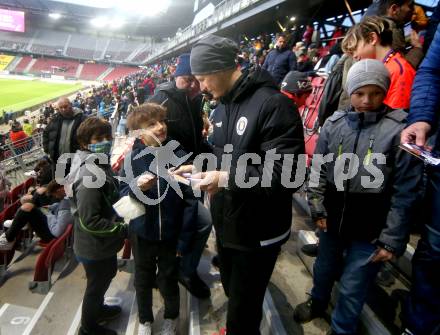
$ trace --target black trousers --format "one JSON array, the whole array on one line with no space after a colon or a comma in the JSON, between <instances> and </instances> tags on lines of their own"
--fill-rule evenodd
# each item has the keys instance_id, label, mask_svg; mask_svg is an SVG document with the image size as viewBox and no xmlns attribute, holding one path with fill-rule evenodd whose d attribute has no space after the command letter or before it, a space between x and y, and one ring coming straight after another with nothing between
<instances>
[{"instance_id":1,"label":"black trousers","mask_svg":"<svg viewBox=\"0 0 440 335\"><path fill-rule=\"evenodd\" d=\"M6 233L6 237L8 241L13 241L18 235L23 227L27 224L29 224L35 233L40 237L43 242L48 242L55 238L50 231L48 227L46 215L41 212L38 208L34 208L29 212L19 209L16 214L10 227Z\"/></svg>"},{"instance_id":2,"label":"black trousers","mask_svg":"<svg viewBox=\"0 0 440 335\"><path fill-rule=\"evenodd\" d=\"M135 279L134 283L136 291L136 295L138 306L139 319L140 323L153 322L154 318L152 308L153 303L152 298L152 289L156 286L156 282L164 301L165 308L164 313L164 318L169 319L174 319L179 316L180 300L179 294L178 279L179 262L176 256L176 241L163 241L153 242L141 238L135 234L131 234L131 240L135 266Z\"/></svg>"},{"instance_id":3,"label":"black trousers","mask_svg":"<svg viewBox=\"0 0 440 335\"><path fill-rule=\"evenodd\" d=\"M104 296L117 272L117 258L116 255L103 260L83 262L82 263L86 273L87 284L83 300L82 311L81 325L86 331L91 332L99 331L97 321L101 314L104 301Z\"/></svg>"},{"instance_id":4,"label":"black trousers","mask_svg":"<svg viewBox=\"0 0 440 335\"><path fill-rule=\"evenodd\" d=\"M222 284L226 295L228 296L228 302L227 321L226 326L228 335L259 335L262 316L262 308L265 292L274 268L280 250L280 246L271 246L249 251L244 251L223 247L218 243L218 249L220 264L220 272Z\"/></svg>"}]
</instances>

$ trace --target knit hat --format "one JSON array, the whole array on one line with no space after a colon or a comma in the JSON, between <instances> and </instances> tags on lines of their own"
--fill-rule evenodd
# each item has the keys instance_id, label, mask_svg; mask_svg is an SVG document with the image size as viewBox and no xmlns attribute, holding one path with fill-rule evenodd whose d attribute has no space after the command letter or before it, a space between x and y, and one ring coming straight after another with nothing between
<instances>
[{"instance_id":1,"label":"knit hat","mask_svg":"<svg viewBox=\"0 0 440 335\"><path fill-rule=\"evenodd\" d=\"M380 61L371 59L364 59L354 64L350 69L347 75L347 79L345 87L348 94L350 95L356 90L361 87L369 85L375 85L380 87L387 93L390 85L390 75L386 67Z\"/></svg>"},{"instance_id":2,"label":"knit hat","mask_svg":"<svg viewBox=\"0 0 440 335\"><path fill-rule=\"evenodd\" d=\"M310 80L306 74L301 72L295 71L290 71L283 80L281 84L281 90L284 91L295 94L301 93L308 92L312 91L312 85Z\"/></svg>"},{"instance_id":3,"label":"knit hat","mask_svg":"<svg viewBox=\"0 0 440 335\"><path fill-rule=\"evenodd\" d=\"M191 76L192 74L190 64L190 55L191 54L187 53L179 56L176 69L174 73L174 77L185 76Z\"/></svg>"},{"instance_id":4,"label":"knit hat","mask_svg":"<svg viewBox=\"0 0 440 335\"><path fill-rule=\"evenodd\" d=\"M209 74L221 71L232 69L236 67L236 58L239 50L237 44L232 40L214 35L211 35L203 38L194 45L191 51L190 62L192 73L195 75Z\"/></svg>"}]
</instances>

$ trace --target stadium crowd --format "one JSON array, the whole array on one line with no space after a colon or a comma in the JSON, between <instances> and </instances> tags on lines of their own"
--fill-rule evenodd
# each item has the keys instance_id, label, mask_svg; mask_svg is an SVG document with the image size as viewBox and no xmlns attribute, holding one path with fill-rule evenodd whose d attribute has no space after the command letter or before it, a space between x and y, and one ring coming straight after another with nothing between
<instances>
[{"instance_id":1,"label":"stadium crowd","mask_svg":"<svg viewBox=\"0 0 440 335\"><path fill-rule=\"evenodd\" d=\"M384 263L404 254L413 224L420 225L422 233L413 260L412 287L402 315L402 334L417 335L440 334L440 272L433 271L440 262L440 173L439 166L415 157L400 147L408 143L430 148L433 156L440 154L438 127L440 100L440 47L439 6L429 21L412 0L377 0L369 7L362 21L347 30L337 29L325 47L311 24L290 34L264 35L238 43L212 34L199 40L188 54L150 66L136 74L100 86L79 94L71 101L65 97L43 108L38 123L12 121L8 139L14 145L42 128L45 157L35 168L39 186L22 199L22 204L8 230L0 238L0 249L13 248L18 231L28 222L44 242L57 238L69 223L74 225L74 253L86 272L87 284L83 301L80 334L117 334L101 324L120 315L121 306L104 305L104 296L117 272L116 256L127 238L132 245L135 265L135 284L139 316L138 334L151 334L154 320L152 288L158 288L164 300L163 334L176 334L179 311L179 282L195 296L202 299L210 298L210 288L198 277L197 268L211 230L215 229L218 255L214 262L220 269L221 281L228 300L226 326L228 335L259 334L264 295L282 245L289 239L292 221L292 196L303 184L286 187L285 164L291 165L288 183L305 163L298 157L305 152L303 125L299 111L312 91L311 77L322 76L327 78L320 107L320 134L305 184L311 213L319 238L310 299L296 306L292 317L302 324L325 315L335 281L339 282L340 292L332 312L330 334L357 334L360 315L370 287ZM108 119L120 125L117 132L135 137L132 147L113 167L109 162L114 132ZM0 175L0 200L5 199L10 183L4 175ZM99 187L90 187L85 181L100 175L105 177ZM173 157L167 157L164 165L158 157L172 147ZM73 154L62 167L59 158L64 154ZM412 27L408 43L403 27L408 24ZM247 156L243 162L241 154L257 153L258 158ZM263 161L272 155L272 164L269 169ZM378 171L381 178L380 184L373 183ZM356 169L352 160L354 154L358 158ZM60 185L65 176L66 191Z\"/></svg>"}]
</instances>

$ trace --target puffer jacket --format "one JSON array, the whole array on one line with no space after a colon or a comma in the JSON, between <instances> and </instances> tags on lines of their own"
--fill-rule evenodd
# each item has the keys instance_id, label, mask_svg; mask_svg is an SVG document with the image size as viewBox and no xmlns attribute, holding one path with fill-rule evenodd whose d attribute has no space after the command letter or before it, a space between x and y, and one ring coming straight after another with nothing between
<instances>
[{"instance_id":1,"label":"puffer jacket","mask_svg":"<svg viewBox=\"0 0 440 335\"><path fill-rule=\"evenodd\" d=\"M408 123L411 124L422 121L429 123L432 127L431 134L437 134L436 138L437 140L434 150L438 153L440 153L439 115L440 107L440 25L439 25L430 48L416 75L412 89L411 104L411 108L408 117Z\"/></svg>"},{"instance_id":2,"label":"puffer jacket","mask_svg":"<svg viewBox=\"0 0 440 335\"><path fill-rule=\"evenodd\" d=\"M118 187L118 182L114 177L109 164L101 164L95 159L96 155L88 151L77 151L73 160L70 176L75 179L72 186L71 209L74 220L74 241L73 248L76 255L82 259L93 260L100 260L108 258L115 255L122 247L127 234L126 226L121 223L121 220L117 220L117 216L112 206L119 198ZM101 180L103 184L96 187L88 187L84 183L88 180L96 181ZM94 168L91 168L89 164L95 161Z\"/></svg>"},{"instance_id":3,"label":"puffer jacket","mask_svg":"<svg viewBox=\"0 0 440 335\"><path fill-rule=\"evenodd\" d=\"M161 153L166 154L164 150L171 139L166 140L159 148L147 147L138 139L134 142L132 150L125 158L124 163L124 167L121 171L120 176L120 197L128 195L138 201L143 202L134 191L136 189L151 200L163 198L158 204L147 204L144 202L145 210L145 214L129 222L130 233L134 233L146 240L153 241L160 241L164 240L177 242L177 249L181 254L185 254L189 250L192 238L196 229L196 225L198 204L190 187L182 184L177 184L182 192L183 199L169 184L169 180L159 177L155 187L143 192L137 187L137 179L147 171L157 176L161 170L155 157L161 157ZM183 158L187 154L179 144L173 151L174 155L179 158ZM166 169L173 167L173 162L167 162L170 164L161 168ZM146 151L151 149L151 153Z\"/></svg>"},{"instance_id":4,"label":"puffer jacket","mask_svg":"<svg viewBox=\"0 0 440 335\"><path fill-rule=\"evenodd\" d=\"M58 160L59 156L58 149L60 138L66 134L61 134L62 125L64 118L61 114L57 113L54 117L44 130L43 133L43 147L46 154L48 154L52 161L55 162ZM86 117L79 108L73 108L74 112L74 122L71 134L70 142L71 148L71 153L74 153L81 148L80 147L76 139L76 132L79 126Z\"/></svg>"},{"instance_id":5,"label":"puffer jacket","mask_svg":"<svg viewBox=\"0 0 440 335\"><path fill-rule=\"evenodd\" d=\"M246 250L250 250L283 243L288 239L291 230L292 210L292 193L302 185L286 185L284 177L293 182L298 161L298 154L305 154L302 122L295 106L289 98L278 91L269 73L260 68L244 72L226 97L222 98L214 114L213 120L214 130L212 139L217 160L217 170L226 170L230 158L231 160L228 187L223 189L211 198L211 209L214 225L220 241L225 247ZM254 153L260 157L260 162L240 159L242 154ZM247 182L251 178L258 178L258 182L245 188L236 183L242 179ZM265 164L265 160L275 153L280 157L274 160L273 171ZM286 161L292 170L287 169L282 176L283 165ZM268 184L263 184L261 180L268 180ZM285 158L289 153L289 159Z\"/></svg>"},{"instance_id":6,"label":"puffer jacket","mask_svg":"<svg viewBox=\"0 0 440 335\"><path fill-rule=\"evenodd\" d=\"M422 162L399 148L401 131L405 126L406 112L383 107L378 111L359 113L352 110L337 112L328 118L321 131L313 160L307 193L313 219L326 218L328 232L339 235L346 240L361 240L380 244L399 255L404 252L409 237L410 221L412 213L411 209L417 199L423 168ZM341 154L357 154L359 165L358 170L346 159ZM320 155L332 154L331 161L321 165L322 160ZM375 154L383 154L387 162L381 162L374 158ZM345 180L340 179L344 172L353 174L352 178Z\"/></svg>"}]
</instances>

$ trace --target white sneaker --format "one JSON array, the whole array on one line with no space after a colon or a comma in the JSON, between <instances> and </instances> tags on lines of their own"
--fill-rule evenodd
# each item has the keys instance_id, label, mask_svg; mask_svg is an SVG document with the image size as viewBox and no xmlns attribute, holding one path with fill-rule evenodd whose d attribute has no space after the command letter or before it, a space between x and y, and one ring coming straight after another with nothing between
<instances>
[{"instance_id":1,"label":"white sneaker","mask_svg":"<svg viewBox=\"0 0 440 335\"><path fill-rule=\"evenodd\" d=\"M0 237L0 250L11 250L13 248L14 244L15 241L10 242L6 239L6 235L3 233Z\"/></svg>"},{"instance_id":2,"label":"white sneaker","mask_svg":"<svg viewBox=\"0 0 440 335\"><path fill-rule=\"evenodd\" d=\"M143 324L139 324L138 331L138 335L151 335L152 333L152 323L150 322L146 322Z\"/></svg>"},{"instance_id":3,"label":"white sneaker","mask_svg":"<svg viewBox=\"0 0 440 335\"><path fill-rule=\"evenodd\" d=\"M178 319L177 318L175 319L164 319L164 320L161 331L161 335L176 335L177 327L177 323Z\"/></svg>"},{"instance_id":4,"label":"white sneaker","mask_svg":"<svg viewBox=\"0 0 440 335\"><path fill-rule=\"evenodd\" d=\"M5 220L3 223L3 227L6 228L10 229L9 228L11 227L13 220Z\"/></svg>"}]
</instances>

